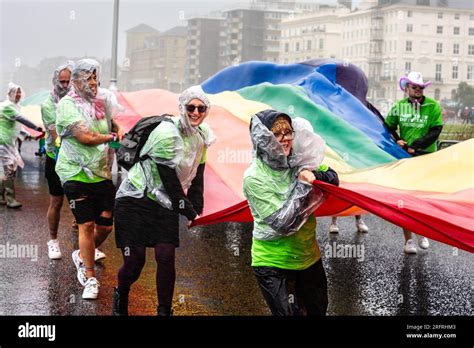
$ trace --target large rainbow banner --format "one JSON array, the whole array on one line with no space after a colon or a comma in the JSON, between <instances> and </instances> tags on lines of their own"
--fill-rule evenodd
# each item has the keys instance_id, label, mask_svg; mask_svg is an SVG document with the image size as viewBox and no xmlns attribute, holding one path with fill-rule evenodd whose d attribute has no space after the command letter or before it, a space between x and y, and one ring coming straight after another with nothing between
<instances>
[{"instance_id":1,"label":"large rainbow banner","mask_svg":"<svg viewBox=\"0 0 474 348\"><path fill-rule=\"evenodd\" d=\"M468 140L432 154L412 158L396 144L384 127L382 117L372 105L366 101L367 79L360 69L353 65L334 60L313 60L298 64L280 65L263 62L249 62L227 68L205 81L201 86L211 100L211 110L207 120L217 137L217 141L208 151L205 178L205 206L203 215L195 221L195 225L230 221L249 222L253 220L243 194L242 185L243 173L252 160L252 148L249 132L250 117L259 111L271 108L285 112L291 116L304 118L312 124L314 131L323 137L327 144L325 162L339 173L341 184L339 188L320 182L313 183L326 194L326 201L315 211L316 216L345 216L369 212L426 237L470 252L474 250L474 139ZM144 91L116 93L119 102L124 108L115 119L126 129L131 128L139 118L164 113L178 115L178 95L164 90L142 90ZM26 101L25 111L36 103Z\"/></svg>"}]
</instances>

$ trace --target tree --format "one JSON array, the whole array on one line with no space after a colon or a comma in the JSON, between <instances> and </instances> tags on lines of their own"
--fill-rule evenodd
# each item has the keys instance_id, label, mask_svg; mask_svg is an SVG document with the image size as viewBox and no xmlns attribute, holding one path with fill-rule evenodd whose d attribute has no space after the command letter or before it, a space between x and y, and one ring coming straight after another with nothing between
<instances>
[{"instance_id":1,"label":"tree","mask_svg":"<svg viewBox=\"0 0 474 348\"><path fill-rule=\"evenodd\" d=\"M456 101L458 101L461 105L470 107L474 107L474 87L473 87L469 85L465 82L461 82L460 84L459 82L458 88L456 92Z\"/></svg>"}]
</instances>

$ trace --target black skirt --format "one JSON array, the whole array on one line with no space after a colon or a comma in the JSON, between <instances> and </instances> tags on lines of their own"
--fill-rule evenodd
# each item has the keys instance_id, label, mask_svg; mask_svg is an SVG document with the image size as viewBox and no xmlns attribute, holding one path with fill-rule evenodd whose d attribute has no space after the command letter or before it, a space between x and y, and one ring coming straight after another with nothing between
<instances>
[{"instance_id":1,"label":"black skirt","mask_svg":"<svg viewBox=\"0 0 474 348\"><path fill-rule=\"evenodd\" d=\"M159 243L170 243L179 246L179 215L177 212L164 208L156 202L146 197L141 198L123 197L116 199L114 211L115 233L116 244L118 248L143 246L148 247L153 247Z\"/></svg>"}]
</instances>

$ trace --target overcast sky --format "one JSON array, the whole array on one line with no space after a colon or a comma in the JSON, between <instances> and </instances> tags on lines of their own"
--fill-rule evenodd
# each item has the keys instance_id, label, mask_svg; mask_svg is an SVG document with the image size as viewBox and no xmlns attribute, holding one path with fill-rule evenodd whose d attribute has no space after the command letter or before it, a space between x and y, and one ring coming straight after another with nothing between
<instances>
[{"instance_id":1,"label":"overcast sky","mask_svg":"<svg viewBox=\"0 0 474 348\"><path fill-rule=\"evenodd\" d=\"M113 5L113 0L89 1L17 1L0 0L0 60L2 67L7 69L15 64L15 59L19 58L23 64L35 65L43 58L63 55L69 57L88 56L95 56L99 58L110 57L111 48ZM204 1L182 1L120 0L119 37L119 62L124 59L125 45L125 31L140 23L146 23L160 30L166 30L177 25L186 25L185 21L179 19L180 9L186 14L204 14L213 9L218 9L216 2ZM222 1L222 5L229 1Z\"/></svg>"},{"instance_id":2,"label":"overcast sky","mask_svg":"<svg viewBox=\"0 0 474 348\"><path fill-rule=\"evenodd\" d=\"M43 58L59 56L73 57L94 56L101 59L110 57L111 51L113 0L87 0L79 1L67 0L47 1L37 0L32 1L18 0L0 0L0 69L10 71L17 63L34 66ZM186 21L181 19L183 13L185 18L199 14L206 14L212 11L220 10L236 3L247 3L251 0L198 0L190 1L176 0L172 1L154 0L121 0L120 4L118 62L119 66L123 62L125 49L125 30L141 23L145 23L159 30L164 31L178 25L186 26ZM312 2L333 2L337 0L316 0Z\"/></svg>"}]
</instances>

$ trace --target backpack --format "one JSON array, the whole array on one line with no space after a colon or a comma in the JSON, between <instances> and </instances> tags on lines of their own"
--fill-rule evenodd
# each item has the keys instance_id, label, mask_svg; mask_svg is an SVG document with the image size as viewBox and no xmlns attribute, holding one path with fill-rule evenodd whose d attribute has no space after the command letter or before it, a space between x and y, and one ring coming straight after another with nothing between
<instances>
[{"instance_id":1,"label":"backpack","mask_svg":"<svg viewBox=\"0 0 474 348\"><path fill-rule=\"evenodd\" d=\"M120 147L116 150L117 164L128 171L136 163L147 158L140 158L140 152L147 140L151 132L163 121L170 122L174 122L168 117L172 117L172 115L164 114L162 115L145 117L141 119L126 133L124 137L120 142Z\"/></svg>"}]
</instances>

